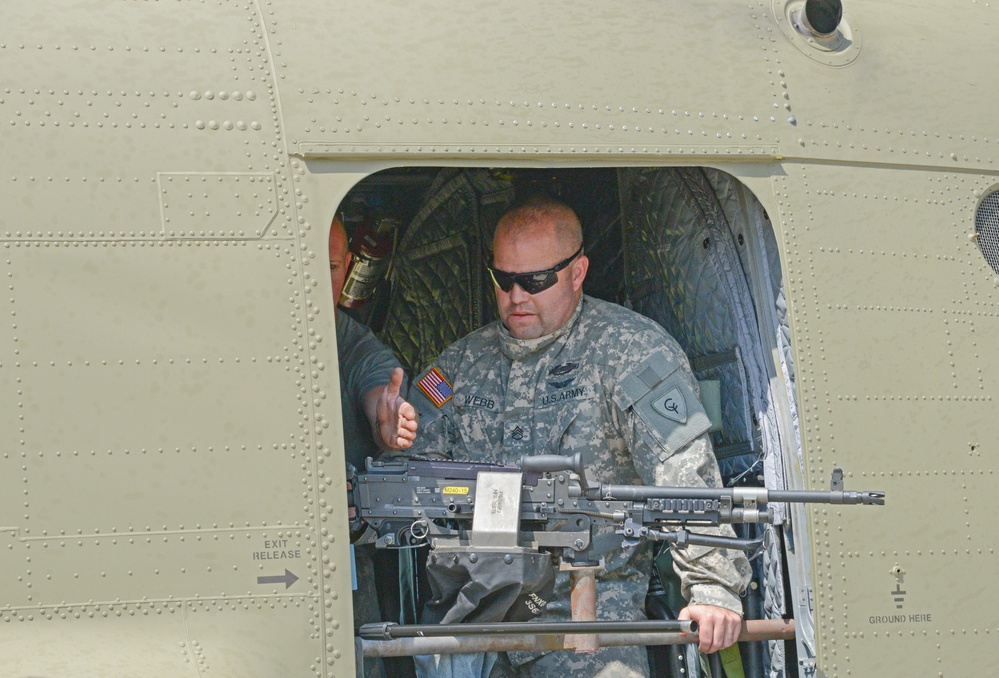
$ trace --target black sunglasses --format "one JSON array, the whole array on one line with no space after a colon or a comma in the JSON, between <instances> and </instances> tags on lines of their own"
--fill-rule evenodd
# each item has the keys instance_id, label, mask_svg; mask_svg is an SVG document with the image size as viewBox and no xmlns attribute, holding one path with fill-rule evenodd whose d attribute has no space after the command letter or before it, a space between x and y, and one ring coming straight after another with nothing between
<instances>
[{"instance_id":1,"label":"black sunglasses","mask_svg":"<svg viewBox=\"0 0 999 678\"><path fill-rule=\"evenodd\" d=\"M511 273L499 270L491 267L487 267L494 283L505 293L509 293L515 283L519 286L528 294L537 294L555 285L558 279L557 273L565 268L578 256L583 252L582 244L575 253L557 264L552 268L530 272L518 273Z\"/></svg>"}]
</instances>

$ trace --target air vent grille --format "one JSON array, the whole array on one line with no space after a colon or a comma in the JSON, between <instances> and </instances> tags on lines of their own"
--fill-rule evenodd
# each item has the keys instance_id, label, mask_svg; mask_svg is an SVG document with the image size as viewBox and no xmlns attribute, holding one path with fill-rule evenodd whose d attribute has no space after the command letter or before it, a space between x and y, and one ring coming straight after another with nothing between
<instances>
[{"instance_id":1,"label":"air vent grille","mask_svg":"<svg viewBox=\"0 0 999 678\"><path fill-rule=\"evenodd\" d=\"M976 213L976 224L977 242L985 258L995 272L999 275L999 191L988 194L981 202Z\"/></svg>"}]
</instances>

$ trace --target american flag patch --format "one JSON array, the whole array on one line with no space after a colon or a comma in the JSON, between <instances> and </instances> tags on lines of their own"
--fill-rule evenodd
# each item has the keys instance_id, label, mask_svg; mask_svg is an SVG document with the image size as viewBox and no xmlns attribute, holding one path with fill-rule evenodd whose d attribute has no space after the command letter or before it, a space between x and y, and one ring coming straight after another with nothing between
<instances>
[{"instance_id":1,"label":"american flag patch","mask_svg":"<svg viewBox=\"0 0 999 678\"><path fill-rule=\"evenodd\" d=\"M452 386L438 369L434 367L422 378L417 383L418 388L439 408L453 397L453 391Z\"/></svg>"}]
</instances>

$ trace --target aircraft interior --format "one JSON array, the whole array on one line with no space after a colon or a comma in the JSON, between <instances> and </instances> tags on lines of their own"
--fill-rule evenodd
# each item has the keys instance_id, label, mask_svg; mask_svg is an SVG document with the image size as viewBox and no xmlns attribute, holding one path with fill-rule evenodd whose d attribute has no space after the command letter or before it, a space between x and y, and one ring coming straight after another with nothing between
<instances>
[{"instance_id":1,"label":"aircraft interior","mask_svg":"<svg viewBox=\"0 0 999 678\"><path fill-rule=\"evenodd\" d=\"M777 243L768 215L750 191L730 174L704 167L523 169L414 167L385 170L358 183L338 206L356 255L366 234L370 252L383 261L377 284L339 308L367 325L394 351L411 379L451 342L496 318L492 285L486 266L491 262L492 233L498 219L512 203L542 192L572 206L581 219L589 267L584 293L627 306L657 321L681 343L689 358L713 424L711 437L725 483L784 489L797 478L799 451L793 384L794 376ZM807 544L795 544L788 525L795 515L779 514L773 526L736 526L741 537L754 537L765 531L765 547L751 555L755 580L743 600L747 620L799 616L791 604L808 562ZM795 667L795 642L762 641L739 646L746 676L780 675L769 667ZM660 600L650 599L650 615L675 615L678 593L663 581ZM406 615L391 605L383 605L382 615ZM808 637L808 620L798 620L798 635Z\"/></svg>"}]
</instances>

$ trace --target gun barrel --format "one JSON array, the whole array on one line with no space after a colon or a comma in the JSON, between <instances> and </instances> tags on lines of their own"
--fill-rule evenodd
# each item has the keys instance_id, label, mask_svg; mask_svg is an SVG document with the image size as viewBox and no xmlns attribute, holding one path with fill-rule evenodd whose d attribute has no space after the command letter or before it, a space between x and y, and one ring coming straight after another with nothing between
<instances>
[{"instance_id":1,"label":"gun barrel","mask_svg":"<svg viewBox=\"0 0 999 678\"><path fill-rule=\"evenodd\" d=\"M810 491L788 490L769 491L769 501L774 502L849 504L884 505L885 492L881 491Z\"/></svg>"},{"instance_id":2,"label":"gun barrel","mask_svg":"<svg viewBox=\"0 0 999 678\"><path fill-rule=\"evenodd\" d=\"M732 488L697 488L602 484L599 487L599 499L612 500L644 501L652 499L709 499L718 501L724 498L730 498L733 504L780 502L842 504L866 504L883 505L885 493L881 491L819 491L797 490L769 490L765 488L744 487Z\"/></svg>"}]
</instances>

